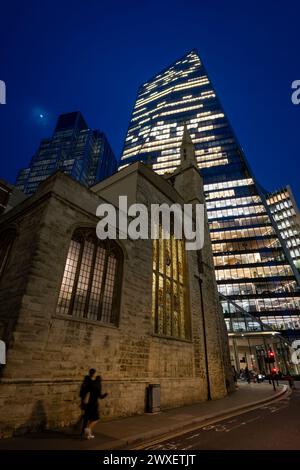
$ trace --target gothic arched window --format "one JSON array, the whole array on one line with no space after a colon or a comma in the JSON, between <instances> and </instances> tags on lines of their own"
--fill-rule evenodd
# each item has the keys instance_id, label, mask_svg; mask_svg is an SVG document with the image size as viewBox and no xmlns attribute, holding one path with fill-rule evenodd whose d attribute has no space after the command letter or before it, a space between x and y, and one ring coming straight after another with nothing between
<instances>
[{"instance_id":1,"label":"gothic arched window","mask_svg":"<svg viewBox=\"0 0 300 470\"><path fill-rule=\"evenodd\" d=\"M122 251L116 242L112 240L100 241L96 236L94 232L90 230L77 230L74 234L71 241L66 262L58 300L56 312L59 314L72 315L73 317L113 324L118 322L120 299L123 258Z\"/></svg>"},{"instance_id":2,"label":"gothic arched window","mask_svg":"<svg viewBox=\"0 0 300 470\"><path fill-rule=\"evenodd\" d=\"M152 317L155 333L161 335L186 339L190 338L190 327L187 288L186 278L187 274L186 269L186 257L184 240L177 240L172 234L169 239L162 239L162 229L160 226L160 236L158 240L153 240L153 270L152 293Z\"/></svg>"}]
</instances>

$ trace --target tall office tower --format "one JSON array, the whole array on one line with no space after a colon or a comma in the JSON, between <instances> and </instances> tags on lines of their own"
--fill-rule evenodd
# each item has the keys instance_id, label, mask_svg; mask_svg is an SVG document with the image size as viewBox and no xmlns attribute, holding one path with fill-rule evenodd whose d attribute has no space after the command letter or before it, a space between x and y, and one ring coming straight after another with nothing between
<instances>
[{"instance_id":1,"label":"tall office tower","mask_svg":"<svg viewBox=\"0 0 300 470\"><path fill-rule=\"evenodd\" d=\"M104 133L98 130L93 130L89 128L80 112L72 112L59 116L54 132L51 138L43 139L36 153L32 158L29 167L20 170L16 182L16 187L21 190L26 194L30 194L34 193L40 183L56 171L60 170L69 175L86 186L90 186L113 174L117 168L117 162L109 143Z\"/></svg>"},{"instance_id":2,"label":"tall office tower","mask_svg":"<svg viewBox=\"0 0 300 470\"><path fill-rule=\"evenodd\" d=\"M299 274L286 247L281 243L278 228L271 214L264 195L249 166L197 52L193 50L141 86L134 107L125 142L120 167L140 159L148 164L152 163L152 168L160 174L174 171L180 162L180 147L184 123L186 123L195 146L197 162L204 181L204 187L214 255L214 261L219 292L235 303L275 329L286 330L293 336L300 327L300 309ZM227 303L223 302L224 315L228 316Z\"/></svg>"},{"instance_id":3,"label":"tall office tower","mask_svg":"<svg viewBox=\"0 0 300 470\"><path fill-rule=\"evenodd\" d=\"M290 186L287 186L277 191L267 195L267 203L275 220L280 231L280 233L285 242L293 260L298 270L300 270L300 214Z\"/></svg>"}]
</instances>

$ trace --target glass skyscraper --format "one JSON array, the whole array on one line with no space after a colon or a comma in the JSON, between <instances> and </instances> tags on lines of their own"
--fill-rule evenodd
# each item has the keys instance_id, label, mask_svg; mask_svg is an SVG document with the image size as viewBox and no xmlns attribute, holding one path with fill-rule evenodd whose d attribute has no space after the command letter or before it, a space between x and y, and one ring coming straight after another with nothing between
<instances>
[{"instance_id":1,"label":"glass skyscraper","mask_svg":"<svg viewBox=\"0 0 300 470\"><path fill-rule=\"evenodd\" d=\"M159 174L172 173L180 163L180 147L184 123L186 123L195 146L199 169L203 178L217 280L219 292L235 304L274 329L283 331L291 336L300 334L300 309L299 274L293 262L266 201L266 195L254 177L197 52L193 50L141 86L138 91L121 158L120 168L138 160L152 165L153 169ZM228 314L228 302L224 301L223 306L225 318Z\"/></svg>"},{"instance_id":2,"label":"glass skyscraper","mask_svg":"<svg viewBox=\"0 0 300 470\"><path fill-rule=\"evenodd\" d=\"M287 186L267 195L267 203L280 231L280 233L285 242L293 260L298 270L300 271L300 214L290 186Z\"/></svg>"},{"instance_id":3,"label":"glass skyscraper","mask_svg":"<svg viewBox=\"0 0 300 470\"><path fill-rule=\"evenodd\" d=\"M104 133L98 130L93 130L89 128L80 112L72 112L59 116L54 132L51 138L43 139L37 151L31 160L29 167L19 171L16 183L16 187L25 193L30 195L36 191L39 184L56 171L60 170L86 186L90 186L113 174L117 168L116 158Z\"/></svg>"}]
</instances>

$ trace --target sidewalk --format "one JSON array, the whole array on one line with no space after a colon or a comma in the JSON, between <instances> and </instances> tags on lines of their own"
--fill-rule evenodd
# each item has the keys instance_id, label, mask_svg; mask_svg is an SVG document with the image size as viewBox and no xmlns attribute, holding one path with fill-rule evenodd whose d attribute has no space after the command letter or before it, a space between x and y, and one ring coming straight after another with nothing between
<instances>
[{"instance_id":1,"label":"sidewalk","mask_svg":"<svg viewBox=\"0 0 300 470\"><path fill-rule=\"evenodd\" d=\"M275 393L270 383L256 384L240 383L237 391L224 399L196 404L169 410L156 414L147 414L113 420L105 422L99 422L95 429L95 440L80 440L79 436L69 432L46 432L8 439L0 440L0 450L15 450L19 449L42 450L111 450L121 448L127 445L136 445L145 440L152 439L171 432L188 429L192 425L202 425L211 420L224 418L232 413L246 410L257 405L271 401L286 393L288 386L280 385Z\"/></svg>"}]
</instances>

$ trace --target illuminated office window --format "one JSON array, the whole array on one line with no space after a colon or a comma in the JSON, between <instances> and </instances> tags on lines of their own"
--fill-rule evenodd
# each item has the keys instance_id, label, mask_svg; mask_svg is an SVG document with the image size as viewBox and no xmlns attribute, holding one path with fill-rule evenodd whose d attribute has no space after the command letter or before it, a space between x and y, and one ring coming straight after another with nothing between
<instances>
[{"instance_id":1,"label":"illuminated office window","mask_svg":"<svg viewBox=\"0 0 300 470\"><path fill-rule=\"evenodd\" d=\"M268 207L265 203L265 199L245 161L244 155L203 65L196 52L192 51L183 57L139 88L137 97L122 154L122 164L129 164L139 160L151 164L154 171L160 175L171 174L177 169L180 162L180 148L184 123L186 124L194 144L197 163L203 180L209 226L212 243L219 290L226 295L232 296L234 301L257 295L266 296L267 291L275 297L272 301L255 303L251 298L244 304L253 312L265 309L264 314L271 318L272 312L280 312L277 300L278 293L293 292L299 297L300 293L296 288L296 279L288 263L285 251L269 212L271 211L283 238L294 260L296 267L300 268L300 230L296 224L297 215L287 188L269 196ZM291 303L287 303L292 310Z\"/></svg>"}]
</instances>

